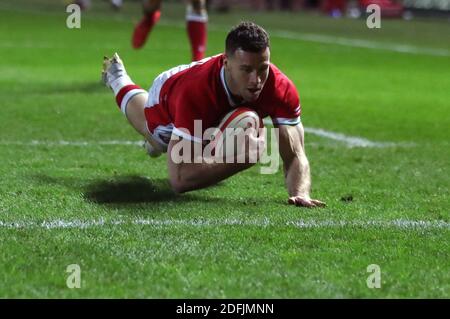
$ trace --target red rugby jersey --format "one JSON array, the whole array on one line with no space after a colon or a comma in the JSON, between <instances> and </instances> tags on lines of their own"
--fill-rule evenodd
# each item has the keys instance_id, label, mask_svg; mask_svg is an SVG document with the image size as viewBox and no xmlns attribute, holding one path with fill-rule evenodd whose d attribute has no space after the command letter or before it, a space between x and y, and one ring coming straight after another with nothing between
<instances>
[{"instance_id":1,"label":"red rugby jersey","mask_svg":"<svg viewBox=\"0 0 450 319\"><path fill-rule=\"evenodd\" d=\"M274 124L285 125L294 125L299 123L301 110L298 92L291 80L286 77L275 65L270 64L268 78L257 100L251 103L245 103L234 106L224 83L223 72L223 54L186 65L178 66L160 74L155 80L149 91L149 96L145 109L145 113L149 130L160 143L167 147L172 133L202 143L202 133L208 128L217 126L222 118L235 107L242 106L254 109L262 119L270 115ZM202 132L194 132L194 120L201 120Z\"/></svg>"}]
</instances>

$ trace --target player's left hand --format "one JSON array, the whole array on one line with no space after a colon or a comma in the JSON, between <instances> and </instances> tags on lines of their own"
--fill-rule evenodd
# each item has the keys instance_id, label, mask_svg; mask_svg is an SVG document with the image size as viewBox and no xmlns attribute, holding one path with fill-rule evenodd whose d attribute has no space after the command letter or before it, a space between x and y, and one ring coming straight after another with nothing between
<instances>
[{"instance_id":1,"label":"player's left hand","mask_svg":"<svg viewBox=\"0 0 450 319\"><path fill-rule=\"evenodd\" d=\"M315 199L311 199L309 196L294 196L289 198L288 202L289 204L298 206L311 208L316 207L325 207L326 203L323 202Z\"/></svg>"}]
</instances>

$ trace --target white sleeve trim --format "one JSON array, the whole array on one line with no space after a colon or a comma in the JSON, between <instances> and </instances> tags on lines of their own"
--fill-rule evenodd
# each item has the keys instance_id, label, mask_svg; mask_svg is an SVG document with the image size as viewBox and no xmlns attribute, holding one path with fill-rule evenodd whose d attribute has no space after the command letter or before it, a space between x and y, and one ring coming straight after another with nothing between
<instances>
[{"instance_id":1,"label":"white sleeve trim","mask_svg":"<svg viewBox=\"0 0 450 319\"><path fill-rule=\"evenodd\" d=\"M300 117L295 117L297 118L272 118L272 120L273 124L282 125L296 125L300 123L301 121Z\"/></svg>"},{"instance_id":2,"label":"white sleeve trim","mask_svg":"<svg viewBox=\"0 0 450 319\"><path fill-rule=\"evenodd\" d=\"M203 143L202 139L199 138L186 133L186 132L175 127L174 126L172 133L178 136L198 143Z\"/></svg>"}]
</instances>

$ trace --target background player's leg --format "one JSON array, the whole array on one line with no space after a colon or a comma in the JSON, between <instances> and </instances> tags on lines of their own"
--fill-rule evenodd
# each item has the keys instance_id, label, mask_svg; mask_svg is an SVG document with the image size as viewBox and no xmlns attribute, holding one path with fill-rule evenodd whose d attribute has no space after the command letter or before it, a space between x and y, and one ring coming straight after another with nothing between
<instances>
[{"instance_id":1,"label":"background player's leg","mask_svg":"<svg viewBox=\"0 0 450 319\"><path fill-rule=\"evenodd\" d=\"M189 39L191 45L192 55L192 60L197 61L203 59L205 54L206 49L207 35L207 25L208 17L206 9L206 0L191 0L187 8L186 18L187 24L187 31Z\"/></svg>"},{"instance_id":2,"label":"background player's leg","mask_svg":"<svg viewBox=\"0 0 450 319\"><path fill-rule=\"evenodd\" d=\"M143 10L144 14L140 22L136 26L133 33L132 40L132 44L135 49L141 48L145 43L150 32L155 24L159 21L161 13L160 8L161 10L161 0L145 0L143 4Z\"/></svg>"},{"instance_id":3,"label":"background player's leg","mask_svg":"<svg viewBox=\"0 0 450 319\"><path fill-rule=\"evenodd\" d=\"M123 0L110 0L111 5L114 10L118 11L122 8L123 4Z\"/></svg>"}]
</instances>

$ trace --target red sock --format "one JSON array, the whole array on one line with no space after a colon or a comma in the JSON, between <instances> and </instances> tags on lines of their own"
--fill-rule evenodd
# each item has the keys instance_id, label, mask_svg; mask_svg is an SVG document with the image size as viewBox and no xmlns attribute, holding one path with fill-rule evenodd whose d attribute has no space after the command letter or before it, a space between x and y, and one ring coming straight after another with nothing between
<instances>
[{"instance_id":1,"label":"red sock","mask_svg":"<svg viewBox=\"0 0 450 319\"><path fill-rule=\"evenodd\" d=\"M132 38L132 42L133 48L137 49L142 47L145 43L147 39L148 35L155 24L159 21L161 14L160 9L150 13L145 14L141 20L136 26Z\"/></svg>"},{"instance_id":2,"label":"red sock","mask_svg":"<svg viewBox=\"0 0 450 319\"><path fill-rule=\"evenodd\" d=\"M207 35L207 22L191 21L187 21L187 29L189 40L191 45L192 53L192 60L197 61L203 59L205 54L206 49Z\"/></svg>"}]
</instances>

